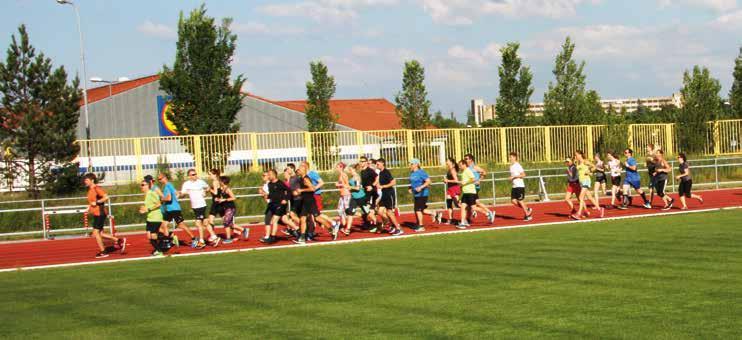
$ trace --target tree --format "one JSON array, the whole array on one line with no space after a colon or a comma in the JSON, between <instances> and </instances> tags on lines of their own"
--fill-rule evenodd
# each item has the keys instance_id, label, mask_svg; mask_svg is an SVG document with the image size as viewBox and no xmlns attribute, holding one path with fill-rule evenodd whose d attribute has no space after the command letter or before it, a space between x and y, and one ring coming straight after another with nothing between
<instances>
[{"instance_id":1,"label":"tree","mask_svg":"<svg viewBox=\"0 0 742 340\"><path fill-rule=\"evenodd\" d=\"M461 124L455 119L453 111L451 112L448 118L444 117L442 111L436 111L431 122L432 125L440 129L456 128L460 128Z\"/></svg>"},{"instance_id":2,"label":"tree","mask_svg":"<svg viewBox=\"0 0 742 340\"><path fill-rule=\"evenodd\" d=\"M681 150L688 152L702 152L704 149L708 132L708 122L717 119L721 111L721 99L719 94L721 89L720 82L716 79L712 78L707 68L696 65L692 71L685 70L683 78L683 87L681 91L683 106L679 112L677 124L678 130L678 139Z\"/></svg>"},{"instance_id":3,"label":"tree","mask_svg":"<svg viewBox=\"0 0 742 340\"><path fill-rule=\"evenodd\" d=\"M329 102L334 95L336 90L336 86L334 77L330 76L326 65L320 61L310 63L310 69L312 81L306 83L308 101L306 108L306 118L309 132L330 131L335 130L337 118L330 110Z\"/></svg>"},{"instance_id":4,"label":"tree","mask_svg":"<svg viewBox=\"0 0 742 340\"><path fill-rule=\"evenodd\" d=\"M405 62L405 67L403 77L402 91L397 93L395 97L396 107L396 112L400 119L402 127L406 129L424 129L430 125L431 116L429 110L431 103L427 98L427 93L424 81L425 78L423 66L416 60Z\"/></svg>"},{"instance_id":5,"label":"tree","mask_svg":"<svg viewBox=\"0 0 742 340\"><path fill-rule=\"evenodd\" d=\"M52 168L59 165L64 166L69 165L79 152L79 146L74 143L79 116L79 104L81 93L78 87L80 81L76 78L69 84L64 67L53 69L51 59L35 49L30 43L26 27L22 24L18 29L20 41L12 35L5 62L0 62L0 94L2 94L2 108L0 108L0 139L7 147L4 154L6 162L12 169L11 175L26 176L28 183L27 190L38 198L40 184L54 180Z\"/></svg>"},{"instance_id":6,"label":"tree","mask_svg":"<svg viewBox=\"0 0 742 340\"><path fill-rule=\"evenodd\" d=\"M583 73L585 65L584 61L578 63L573 60L573 56L575 45L568 36L562 46L562 51L557 55L553 72L556 83L549 82L547 91L544 96L544 119L547 124L554 125L583 124L592 124L599 123L602 116L602 107L600 110L600 98L595 91L586 92L586 77Z\"/></svg>"},{"instance_id":7,"label":"tree","mask_svg":"<svg viewBox=\"0 0 742 340\"><path fill-rule=\"evenodd\" d=\"M466 115L466 125L470 127L471 127L476 125L476 119L472 110L470 109L468 109Z\"/></svg>"},{"instance_id":8,"label":"tree","mask_svg":"<svg viewBox=\"0 0 742 340\"><path fill-rule=\"evenodd\" d=\"M534 91L531 83L533 76L529 67L522 65L521 59L518 55L519 44L512 42L501 49L502 63L498 68L499 80L499 96L496 102L496 108L497 116L501 126L521 126L525 125L529 102L530 98Z\"/></svg>"},{"instance_id":9,"label":"tree","mask_svg":"<svg viewBox=\"0 0 742 340\"><path fill-rule=\"evenodd\" d=\"M730 92L729 96L729 100L731 107L731 113L734 118L742 118L742 48L741 46L739 55L735 61L735 65L733 75L733 81Z\"/></svg>"},{"instance_id":10,"label":"tree","mask_svg":"<svg viewBox=\"0 0 742 340\"><path fill-rule=\"evenodd\" d=\"M225 18L218 27L213 17L207 16L205 5L201 5L198 9L193 10L186 19L181 11L179 19L175 61L172 67L165 65L160 74L160 87L170 98L170 110L167 115L180 135L233 133L239 131L239 124L235 119L242 106L244 96L241 92L245 79L240 74L231 82L231 64L235 50L237 36L230 31L231 18ZM201 153L206 156L204 167L223 167L232 146L233 140L227 140L224 147L217 148L202 143ZM193 152L192 145L188 144L186 148Z\"/></svg>"}]
</instances>

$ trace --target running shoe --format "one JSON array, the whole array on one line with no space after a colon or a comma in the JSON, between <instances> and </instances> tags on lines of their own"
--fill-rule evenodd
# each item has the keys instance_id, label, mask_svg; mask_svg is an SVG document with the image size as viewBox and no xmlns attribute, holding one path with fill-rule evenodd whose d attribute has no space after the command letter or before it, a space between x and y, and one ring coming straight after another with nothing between
<instances>
[{"instance_id":1,"label":"running shoe","mask_svg":"<svg viewBox=\"0 0 742 340\"><path fill-rule=\"evenodd\" d=\"M646 209L652 209L652 207L650 203L648 202L646 203L642 206Z\"/></svg>"},{"instance_id":2,"label":"running shoe","mask_svg":"<svg viewBox=\"0 0 742 340\"><path fill-rule=\"evenodd\" d=\"M259 240L259 242L263 243L265 244L270 243L270 238L268 237L269 238L263 237L262 236Z\"/></svg>"},{"instance_id":3,"label":"running shoe","mask_svg":"<svg viewBox=\"0 0 742 340\"><path fill-rule=\"evenodd\" d=\"M342 229L341 231L344 235L349 236L351 233L351 231L349 230Z\"/></svg>"},{"instance_id":4,"label":"running shoe","mask_svg":"<svg viewBox=\"0 0 742 340\"><path fill-rule=\"evenodd\" d=\"M196 249L204 249L206 246L206 244L202 241L199 240L196 244Z\"/></svg>"},{"instance_id":5,"label":"running shoe","mask_svg":"<svg viewBox=\"0 0 742 340\"><path fill-rule=\"evenodd\" d=\"M422 226L418 226L412 230L415 232L423 232L427 230Z\"/></svg>"},{"instance_id":6,"label":"running shoe","mask_svg":"<svg viewBox=\"0 0 742 340\"><path fill-rule=\"evenodd\" d=\"M571 214L570 217L573 220L581 220L580 216L579 216L575 214Z\"/></svg>"},{"instance_id":7,"label":"running shoe","mask_svg":"<svg viewBox=\"0 0 742 340\"><path fill-rule=\"evenodd\" d=\"M191 248L196 249L198 245L197 239L192 239L190 245Z\"/></svg>"},{"instance_id":8,"label":"running shoe","mask_svg":"<svg viewBox=\"0 0 742 340\"><path fill-rule=\"evenodd\" d=\"M172 242L175 247L179 247L180 245L179 239L178 239L177 235L173 234L172 237Z\"/></svg>"},{"instance_id":9,"label":"running shoe","mask_svg":"<svg viewBox=\"0 0 742 340\"><path fill-rule=\"evenodd\" d=\"M225 244L230 244L234 242L234 240L232 239L225 239L221 242Z\"/></svg>"},{"instance_id":10,"label":"running shoe","mask_svg":"<svg viewBox=\"0 0 742 340\"><path fill-rule=\"evenodd\" d=\"M533 218L532 214L530 214L524 217L524 221L531 221Z\"/></svg>"},{"instance_id":11,"label":"running shoe","mask_svg":"<svg viewBox=\"0 0 742 340\"><path fill-rule=\"evenodd\" d=\"M305 244L306 242L306 238L303 236L301 236L297 239L293 240L294 243L299 244Z\"/></svg>"},{"instance_id":12,"label":"running shoe","mask_svg":"<svg viewBox=\"0 0 742 340\"><path fill-rule=\"evenodd\" d=\"M435 216L434 217L434 221L438 224L442 224L442 219L443 213L441 212L436 212Z\"/></svg>"},{"instance_id":13,"label":"running shoe","mask_svg":"<svg viewBox=\"0 0 742 340\"><path fill-rule=\"evenodd\" d=\"M105 258L109 256L106 252L100 252L95 255L95 258L99 259L101 258Z\"/></svg>"},{"instance_id":14,"label":"running shoe","mask_svg":"<svg viewBox=\"0 0 742 340\"><path fill-rule=\"evenodd\" d=\"M216 248L216 246L217 248L220 242L221 242L221 238L217 237L216 238L215 236L213 241L211 241L211 245Z\"/></svg>"},{"instance_id":15,"label":"running shoe","mask_svg":"<svg viewBox=\"0 0 742 340\"><path fill-rule=\"evenodd\" d=\"M162 257L165 255L161 252L159 251L155 251L150 255L153 257Z\"/></svg>"},{"instance_id":16,"label":"running shoe","mask_svg":"<svg viewBox=\"0 0 742 340\"><path fill-rule=\"evenodd\" d=\"M621 206L617 206L617 209L623 210L627 210L629 208L625 205L619 205Z\"/></svg>"},{"instance_id":17,"label":"running shoe","mask_svg":"<svg viewBox=\"0 0 742 340\"><path fill-rule=\"evenodd\" d=\"M491 224L494 223L495 217L495 213L493 212L488 212L487 215L488 222Z\"/></svg>"},{"instance_id":18,"label":"running shoe","mask_svg":"<svg viewBox=\"0 0 742 340\"><path fill-rule=\"evenodd\" d=\"M282 233L287 236L292 236L292 234L288 228L285 228L281 230Z\"/></svg>"},{"instance_id":19,"label":"running shoe","mask_svg":"<svg viewBox=\"0 0 742 340\"><path fill-rule=\"evenodd\" d=\"M461 222L463 223L459 223L456 227L458 229L466 229L471 226L469 225L471 224L467 223Z\"/></svg>"},{"instance_id":20,"label":"running shoe","mask_svg":"<svg viewBox=\"0 0 742 340\"><path fill-rule=\"evenodd\" d=\"M250 232L249 228L244 228L242 233L242 237L245 241L246 240L249 238L249 232Z\"/></svg>"},{"instance_id":21,"label":"running shoe","mask_svg":"<svg viewBox=\"0 0 742 340\"><path fill-rule=\"evenodd\" d=\"M121 238L118 240L118 244L120 249L120 253L123 254L125 253L126 245L127 238Z\"/></svg>"},{"instance_id":22,"label":"running shoe","mask_svg":"<svg viewBox=\"0 0 742 340\"><path fill-rule=\"evenodd\" d=\"M404 234L404 231L400 228L395 228L395 232L391 235L394 236L400 236Z\"/></svg>"},{"instance_id":23,"label":"running shoe","mask_svg":"<svg viewBox=\"0 0 742 340\"><path fill-rule=\"evenodd\" d=\"M374 227L370 227L372 228L368 230L370 234L371 233L377 233L378 229L376 226L372 226Z\"/></svg>"}]
</instances>

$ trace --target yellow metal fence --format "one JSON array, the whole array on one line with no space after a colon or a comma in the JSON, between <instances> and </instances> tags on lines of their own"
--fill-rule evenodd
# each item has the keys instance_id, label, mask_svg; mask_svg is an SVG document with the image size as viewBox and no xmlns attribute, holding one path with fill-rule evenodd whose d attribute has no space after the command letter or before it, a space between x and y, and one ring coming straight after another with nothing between
<instances>
[{"instance_id":1,"label":"yellow metal fence","mask_svg":"<svg viewBox=\"0 0 742 340\"><path fill-rule=\"evenodd\" d=\"M449 156L459 160L467 153L474 154L480 163L506 163L510 151L517 151L524 162L551 162L560 160L579 149L588 154L626 147L637 149L651 143L665 150L670 155L677 153L676 130L673 124L637 124L615 127L590 125L490 128L365 131L253 133L83 140L78 141L81 147L80 161L83 169L111 173L111 181L130 181L157 171L158 167L166 167L172 170L194 168L201 173L215 167L227 173L239 171L257 171L273 167L280 168L289 163L308 161L318 170L331 170L337 162L354 163L362 155L372 158L385 158L389 167L405 167L411 158L419 158L423 166L441 166ZM705 149L707 154L722 155L742 153L742 120L723 120L709 123Z\"/></svg>"}]
</instances>

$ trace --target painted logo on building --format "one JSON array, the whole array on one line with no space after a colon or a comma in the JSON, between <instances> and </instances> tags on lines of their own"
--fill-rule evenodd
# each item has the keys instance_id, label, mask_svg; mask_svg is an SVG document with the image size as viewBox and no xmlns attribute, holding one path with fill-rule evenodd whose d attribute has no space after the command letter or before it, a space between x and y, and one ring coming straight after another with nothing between
<instances>
[{"instance_id":1,"label":"painted logo on building","mask_svg":"<svg viewBox=\"0 0 742 340\"><path fill-rule=\"evenodd\" d=\"M160 136L173 136L178 135L178 133L174 123L167 117L167 113L171 112L170 103L169 101L170 97L158 96L157 97L158 117L158 121Z\"/></svg>"}]
</instances>

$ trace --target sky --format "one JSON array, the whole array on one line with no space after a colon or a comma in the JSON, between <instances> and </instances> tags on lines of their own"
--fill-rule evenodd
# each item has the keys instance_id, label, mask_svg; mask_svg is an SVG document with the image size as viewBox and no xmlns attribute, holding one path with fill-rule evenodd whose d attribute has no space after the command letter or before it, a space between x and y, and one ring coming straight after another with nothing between
<instances>
[{"instance_id":1,"label":"sky","mask_svg":"<svg viewBox=\"0 0 742 340\"><path fill-rule=\"evenodd\" d=\"M524 63L532 68L535 91L531 101L540 103L552 76L554 58L566 36L571 36L576 44L576 58L586 62L588 88L597 90L603 99L669 96L681 88L683 71L697 65L706 66L722 85L722 97L727 97L731 85L733 64L742 46L742 0L316 0L224 0L205 2L210 15L216 18L232 17L232 30L239 36L232 72L247 77L246 91L276 100L303 99L306 95L305 82L310 79L309 62L315 60L325 61L337 83L336 98L386 98L391 101L400 89L404 60L417 59L425 66L427 87L433 110L452 111L462 120L473 98L494 102L498 92L497 68L500 62L499 49L508 42L519 42ZM155 74L174 60L178 16L181 11L187 13L204 2L192 0L76 0L81 16L88 76L107 79L130 78ZM50 0L2 0L0 17L0 47L4 52L20 24L26 24L33 45L71 73L80 75L80 49L73 9Z\"/></svg>"}]
</instances>

